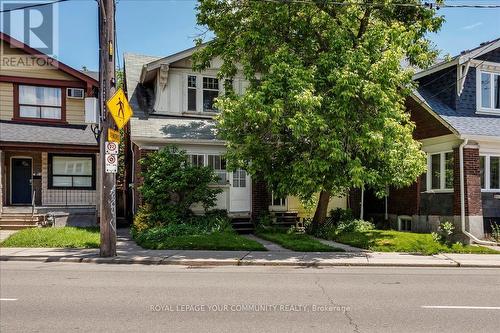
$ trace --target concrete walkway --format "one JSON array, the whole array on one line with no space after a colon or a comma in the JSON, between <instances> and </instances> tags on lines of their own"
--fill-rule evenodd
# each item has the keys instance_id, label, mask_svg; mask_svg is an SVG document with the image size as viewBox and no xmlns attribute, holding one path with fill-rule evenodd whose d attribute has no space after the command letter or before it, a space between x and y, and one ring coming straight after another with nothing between
<instances>
[{"instance_id":1,"label":"concrete walkway","mask_svg":"<svg viewBox=\"0 0 500 333\"><path fill-rule=\"evenodd\" d=\"M264 246L268 251L279 252L289 252L291 251L279 245L270 241L263 239L252 234L244 234L246 235L241 235L246 238L257 242Z\"/></svg>"},{"instance_id":2,"label":"concrete walkway","mask_svg":"<svg viewBox=\"0 0 500 333\"><path fill-rule=\"evenodd\" d=\"M359 248L358 248L348 245L336 242L331 240L327 240L314 237L311 236L311 237L324 244L332 247L339 248L347 252L371 252L371 251Z\"/></svg>"},{"instance_id":3,"label":"concrete walkway","mask_svg":"<svg viewBox=\"0 0 500 333\"><path fill-rule=\"evenodd\" d=\"M428 256L399 253L364 252L359 251L341 252L296 252L266 244L275 250L268 251L205 251L171 250L145 250L138 246L131 240L127 230L119 230L117 237L117 257L109 258L100 258L98 249L35 248L0 248L0 261L68 262L131 264L206 266L211 265L238 265L309 266L381 266L414 267L500 267L500 255L474 254L444 254ZM256 241L267 242L260 239Z\"/></svg>"},{"instance_id":4,"label":"concrete walkway","mask_svg":"<svg viewBox=\"0 0 500 333\"><path fill-rule=\"evenodd\" d=\"M0 230L0 242L1 242L9 237L16 232L18 231L16 230Z\"/></svg>"}]
</instances>

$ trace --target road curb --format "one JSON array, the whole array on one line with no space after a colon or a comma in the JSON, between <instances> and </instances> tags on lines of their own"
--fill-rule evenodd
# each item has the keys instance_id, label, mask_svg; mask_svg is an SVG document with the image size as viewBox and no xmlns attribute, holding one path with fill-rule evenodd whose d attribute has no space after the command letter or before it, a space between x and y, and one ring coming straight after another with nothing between
<instances>
[{"instance_id":1,"label":"road curb","mask_svg":"<svg viewBox=\"0 0 500 333\"><path fill-rule=\"evenodd\" d=\"M303 261L295 262L272 260L274 261L258 260L242 260L236 259L212 260L183 259L155 258L137 258L117 257L111 258L89 257L56 257L52 256L40 257L12 256L0 256L0 261L20 261L43 262L82 263L105 264L130 264L153 265L169 265L192 266L270 266L293 267L387 267L444 268L500 268L500 264L471 264L454 262L450 263L382 263L378 262L372 263L368 262L364 263L340 262Z\"/></svg>"}]
</instances>

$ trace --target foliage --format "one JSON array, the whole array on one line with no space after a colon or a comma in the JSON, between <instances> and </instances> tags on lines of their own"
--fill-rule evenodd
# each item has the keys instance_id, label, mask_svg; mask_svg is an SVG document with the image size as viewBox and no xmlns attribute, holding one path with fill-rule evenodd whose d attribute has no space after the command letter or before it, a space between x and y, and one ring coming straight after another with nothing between
<instances>
[{"instance_id":1,"label":"foliage","mask_svg":"<svg viewBox=\"0 0 500 333\"><path fill-rule=\"evenodd\" d=\"M273 230L269 230L263 231L261 230L257 232L257 236L267 240L278 244L285 248L295 251L306 252L343 252L342 249L332 247L324 244L315 239L311 238L309 235L292 233L291 234L281 231Z\"/></svg>"},{"instance_id":2,"label":"foliage","mask_svg":"<svg viewBox=\"0 0 500 333\"><path fill-rule=\"evenodd\" d=\"M336 209L332 209L330 213L330 218L332 221L333 225L337 226L338 225L342 222L346 222L354 220L354 216L352 210L348 208L347 209L337 208Z\"/></svg>"},{"instance_id":3,"label":"foliage","mask_svg":"<svg viewBox=\"0 0 500 333\"><path fill-rule=\"evenodd\" d=\"M437 232L434 232L431 234L434 241L438 242L442 244L449 245L452 243L452 238L454 231L455 228L452 222L448 221L445 221L440 223L437 229Z\"/></svg>"},{"instance_id":4,"label":"foliage","mask_svg":"<svg viewBox=\"0 0 500 333\"><path fill-rule=\"evenodd\" d=\"M228 166L245 168L254 178L260 178L272 184L277 195L294 195L305 201L311 200L315 193L324 192L333 195L344 195L351 188L372 188L381 196L388 186L408 186L425 170L425 157L418 143L411 138L414 125L404 107L404 99L414 87L411 67L405 68L401 65L403 58L416 67L425 68L432 64L437 54L426 34L439 30L444 19L436 16L436 10L417 6L392 6L396 1L375 1L379 6L364 6L353 0L351 5L340 6L331 2L320 0L298 2L199 0L197 22L214 32L215 38L194 54L195 69L200 70L209 67L212 59L218 56L224 61L219 73L220 78L233 78L240 67L250 85L241 97L230 90L218 99L217 108L221 111L218 124L220 138L228 142ZM317 209L323 222L327 210ZM420 1L408 0L410 4L420 5Z\"/></svg>"},{"instance_id":5,"label":"foliage","mask_svg":"<svg viewBox=\"0 0 500 333\"><path fill-rule=\"evenodd\" d=\"M392 230L372 230L360 232L345 232L332 235L331 239L336 241L356 247L381 252L397 252L416 253L430 255L440 253L500 253L491 249L479 246L464 245L457 243L448 246L435 241L431 234L405 232L401 232Z\"/></svg>"},{"instance_id":6,"label":"foliage","mask_svg":"<svg viewBox=\"0 0 500 333\"><path fill-rule=\"evenodd\" d=\"M174 236L160 232L156 233L150 233L146 232L140 237L136 238L136 241L141 247L149 249L167 249L190 250L228 250L263 251L267 250L262 245L255 241L243 237L234 233L221 232L217 232L209 234L189 234Z\"/></svg>"},{"instance_id":7,"label":"foliage","mask_svg":"<svg viewBox=\"0 0 500 333\"><path fill-rule=\"evenodd\" d=\"M78 227L54 227L50 228L32 228L20 230L12 235L1 243L0 246L5 247L27 247L42 248L46 247L53 248L98 248L100 243L100 235L99 228L95 227L82 228Z\"/></svg>"},{"instance_id":8,"label":"foliage","mask_svg":"<svg viewBox=\"0 0 500 333\"><path fill-rule=\"evenodd\" d=\"M213 170L207 167L196 166L188 163L186 153L175 147L166 147L158 151L150 153L144 158L140 160L142 170L141 174L144 180L140 189L144 202L150 205L151 209L151 213L150 218L154 221L162 224L171 223L178 223L186 217L191 215L190 207L195 203L199 203L203 206L205 210L215 205L217 195L222 190L218 188L213 188L209 186L217 181L217 177Z\"/></svg>"},{"instance_id":9,"label":"foliage","mask_svg":"<svg viewBox=\"0 0 500 333\"><path fill-rule=\"evenodd\" d=\"M145 205L140 206L136 213L134 217L132 228L133 232L141 232L150 228L160 225L159 223L152 221L151 216L151 209L150 205L145 204Z\"/></svg>"},{"instance_id":10,"label":"foliage","mask_svg":"<svg viewBox=\"0 0 500 333\"><path fill-rule=\"evenodd\" d=\"M338 233L349 232L361 232L373 230L375 228L374 224L368 221L360 220L348 220L342 222L338 225L337 230Z\"/></svg>"},{"instance_id":11,"label":"foliage","mask_svg":"<svg viewBox=\"0 0 500 333\"><path fill-rule=\"evenodd\" d=\"M492 231L491 236L496 242L500 242L500 225L492 222L491 225Z\"/></svg>"}]
</instances>

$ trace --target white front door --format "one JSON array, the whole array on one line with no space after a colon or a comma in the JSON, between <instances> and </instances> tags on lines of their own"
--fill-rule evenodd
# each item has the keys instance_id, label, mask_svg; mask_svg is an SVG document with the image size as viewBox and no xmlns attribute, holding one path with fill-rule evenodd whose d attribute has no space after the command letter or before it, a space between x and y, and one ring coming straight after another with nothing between
<instances>
[{"instance_id":1,"label":"white front door","mask_svg":"<svg viewBox=\"0 0 500 333\"><path fill-rule=\"evenodd\" d=\"M239 169L233 172L230 172L230 182L231 186L230 191L230 212L249 212L251 203L251 190L250 177L245 170Z\"/></svg>"}]
</instances>

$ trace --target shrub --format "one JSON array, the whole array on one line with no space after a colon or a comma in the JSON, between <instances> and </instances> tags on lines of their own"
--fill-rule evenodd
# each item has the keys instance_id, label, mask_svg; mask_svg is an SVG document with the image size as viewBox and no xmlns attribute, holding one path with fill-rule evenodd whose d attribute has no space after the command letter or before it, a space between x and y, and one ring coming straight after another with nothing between
<instances>
[{"instance_id":1,"label":"shrub","mask_svg":"<svg viewBox=\"0 0 500 333\"><path fill-rule=\"evenodd\" d=\"M348 222L354 220L354 216L352 210L348 208L348 209L337 208L330 211L330 218L333 224L333 225L337 226L338 225L342 222Z\"/></svg>"},{"instance_id":2,"label":"shrub","mask_svg":"<svg viewBox=\"0 0 500 333\"><path fill-rule=\"evenodd\" d=\"M338 233L349 232L363 232L373 230L375 227L373 223L368 221L360 220L350 220L352 221L348 221L342 222L338 225L337 230Z\"/></svg>"},{"instance_id":3,"label":"shrub","mask_svg":"<svg viewBox=\"0 0 500 333\"><path fill-rule=\"evenodd\" d=\"M492 230L491 235L491 236L496 242L500 242L500 225L492 222L491 225Z\"/></svg>"},{"instance_id":4,"label":"shrub","mask_svg":"<svg viewBox=\"0 0 500 333\"><path fill-rule=\"evenodd\" d=\"M151 215L151 206L146 204L147 205L144 205L140 206L134 217L134 219L132 229L133 232L141 232L150 228L154 227L157 223L152 222Z\"/></svg>"},{"instance_id":5,"label":"shrub","mask_svg":"<svg viewBox=\"0 0 500 333\"><path fill-rule=\"evenodd\" d=\"M143 184L139 189L143 197L144 202L148 204L151 208L150 216L149 218L162 224L173 223L178 223L192 214L189 208L195 203L201 203L205 210L215 205L216 197L222 190L218 188L213 188L208 185L216 183L218 178L214 171L208 167L195 166L188 162L186 153L175 147L166 147L158 151L150 153L144 158L140 160L142 170Z\"/></svg>"},{"instance_id":6,"label":"shrub","mask_svg":"<svg viewBox=\"0 0 500 333\"><path fill-rule=\"evenodd\" d=\"M191 217L188 221L189 224L195 226L204 233L227 232L234 232L231 222L225 210L218 210L209 212L205 215L199 216L195 216Z\"/></svg>"},{"instance_id":7,"label":"shrub","mask_svg":"<svg viewBox=\"0 0 500 333\"><path fill-rule=\"evenodd\" d=\"M440 223L437 229L437 232L432 232L432 236L434 240L440 243L448 246L452 244L452 238L454 231L455 228L452 222L448 221L445 221Z\"/></svg>"}]
</instances>

